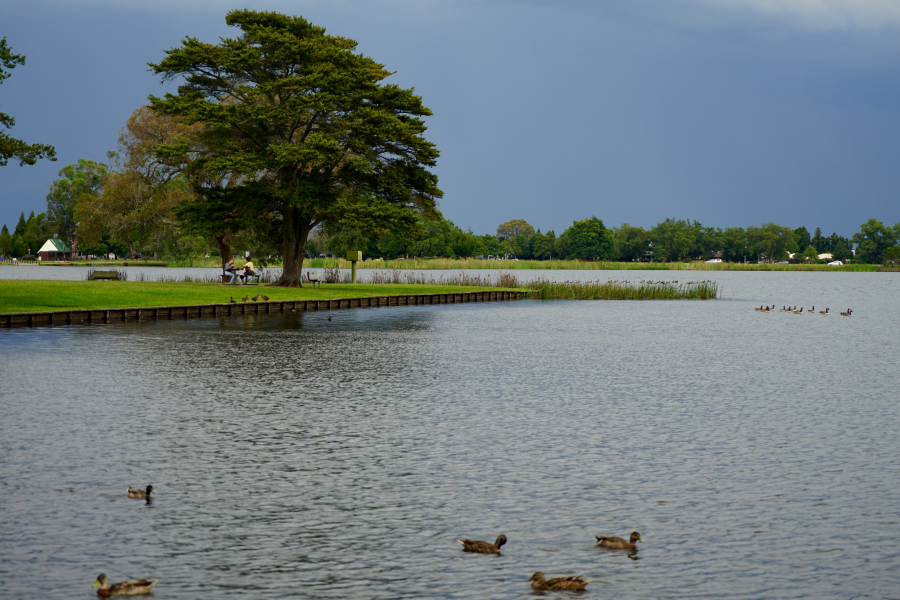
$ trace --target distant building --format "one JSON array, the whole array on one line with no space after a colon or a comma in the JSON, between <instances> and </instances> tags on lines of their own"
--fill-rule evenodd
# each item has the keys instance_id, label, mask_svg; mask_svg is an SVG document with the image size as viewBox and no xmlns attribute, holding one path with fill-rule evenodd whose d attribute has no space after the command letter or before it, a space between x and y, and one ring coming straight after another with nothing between
<instances>
[{"instance_id":1,"label":"distant building","mask_svg":"<svg viewBox=\"0 0 900 600\"><path fill-rule=\"evenodd\" d=\"M41 261L63 261L72 259L72 252L65 242L57 238L50 238L38 251L38 256Z\"/></svg>"},{"instance_id":2,"label":"distant building","mask_svg":"<svg viewBox=\"0 0 900 600\"><path fill-rule=\"evenodd\" d=\"M818 254L818 259L821 260L825 260L829 261L833 260L833 257L832 253L821 253L823 254Z\"/></svg>"}]
</instances>

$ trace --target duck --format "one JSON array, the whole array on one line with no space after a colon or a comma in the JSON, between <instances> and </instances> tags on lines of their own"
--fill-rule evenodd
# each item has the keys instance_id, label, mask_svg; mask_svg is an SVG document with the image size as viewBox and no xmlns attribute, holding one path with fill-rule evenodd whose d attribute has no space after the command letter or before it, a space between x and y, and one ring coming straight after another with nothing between
<instances>
[{"instance_id":1,"label":"duck","mask_svg":"<svg viewBox=\"0 0 900 600\"><path fill-rule=\"evenodd\" d=\"M263 301L269 301L269 297L265 295L263 295L261 296Z\"/></svg>"},{"instance_id":2,"label":"duck","mask_svg":"<svg viewBox=\"0 0 900 600\"><path fill-rule=\"evenodd\" d=\"M230 296L230 303L237 303L232 296L231 298Z\"/></svg>"},{"instance_id":3,"label":"duck","mask_svg":"<svg viewBox=\"0 0 900 600\"><path fill-rule=\"evenodd\" d=\"M819 314L826 315L830 314L829 313L829 308L827 308L823 311L819 311Z\"/></svg>"},{"instance_id":4,"label":"duck","mask_svg":"<svg viewBox=\"0 0 900 600\"><path fill-rule=\"evenodd\" d=\"M594 536L598 546L606 548L631 550L636 548L636 542L643 542L643 541L639 533L635 531L630 536L629 541L613 536Z\"/></svg>"},{"instance_id":5,"label":"duck","mask_svg":"<svg viewBox=\"0 0 900 600\"><path fill-rule=\"evenodd\" d=\"M247 296L246 296L242 298L241 299L242 302L246 302L250 300L250 298L248 294Z\"/></svg>"},{"instance_id":6,"label":"duck","mask_svg":"<svg viewBox=\"0 0 900 600\"><path fill-rule=\"evenodd\" d=\"M529 580L533 589L540 590L561 590L582 591L592 581L582 579L581 576L559 577L546 580L544 574L540 572L535 572Z\"/></svg>"},{"instance_id":7,"label":"duck","mask_svg":"<svg viewBox=\"0 0 900 600\"><path fill-rule=\"evenodd\" d=\"M152 589L158 580L133 580L117 583L110 586L106 574L100 574L92 587L100 586L96 593L101 597L116 596L128 596L149 594Z\"/></svg>"},{"instance_id":8,"label":"duck","mask_svg":"<svg viewBox=\"0 0 900 600\"><path fill-rule=\"evenodd\" d=\"M483 541L479 541L464 539L456 540L463 545L463 550L467 552L471 552L487 554L500 554L500 547L506 543L507 539L504 534L500 534L493 544Z\"/></svg>"},{"instance_id":9,"label":"duck","mask_svg":"<svg viewBox=\"0 0 900 600\"><path fill-rule=\"evenodd\" d=\"M127 488L127 494L130 498L141 499L150 499L151 496L155 491L152 485L148 485L145 490L138 489L134 488Z\"/></svg>"},{"instance_id":10,"label":"duck","mask_svg":"<svg viewBox=\"0 0 900 600\"><path fill-rule=\"evenodd\" d=\"M841 312L840 315L843 316L851 316L853 311L851 311L853 310L848 308L846 312Z\"/></svg>"},{"instance_id":11,"label":"duck","mask_svg":"<svg viewBox=\"0 0 900 600\"><path fill-rule=\"evenodd\" d=\"M261 297L261 294L257 294L257 296L253 297L251 301L258 302Z\"/></svg>"}]
</instances>

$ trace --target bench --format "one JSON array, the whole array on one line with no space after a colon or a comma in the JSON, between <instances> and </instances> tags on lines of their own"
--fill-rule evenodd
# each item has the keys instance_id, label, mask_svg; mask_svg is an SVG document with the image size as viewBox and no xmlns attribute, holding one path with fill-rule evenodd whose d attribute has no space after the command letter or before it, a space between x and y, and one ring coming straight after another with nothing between
<instances>
[{"instance_id":1,"label":"bench","mask_svg":"<svg viewBox=\"0 0 900 600\"><path fill-rule=\"evenodd\" d=\"M90 274L89 280L119 280L119 275L117 271L95 271Z\"/></svg>"},{"instance_id":2,"label":"bench","mask_svg":"<svg viewBox=\"0 0 900 600\"><path fill-rule=\"evenodd\" d=\"M245 283L249 285L259 285L261 276L261 272L257 272L252 275L245 276ZM231 273L223 270L222 279L223 284L229 284L231 280ZM234 272L239 280L241 276L241 270L238 270ZM255 283L250 281L255 279Z\"/></svg>"},{"instance_id":3,"label":"bench","mask_svg":"<svg viewBox=\"0 0 900 600\"><path fill-rule=\"evenodd\" d=\"M306 275L309 283L312 283L314 288L315 288L317 284L321 288L321 282L318 277L318 274L307 271Z\"/></svg>"}]
</instances>

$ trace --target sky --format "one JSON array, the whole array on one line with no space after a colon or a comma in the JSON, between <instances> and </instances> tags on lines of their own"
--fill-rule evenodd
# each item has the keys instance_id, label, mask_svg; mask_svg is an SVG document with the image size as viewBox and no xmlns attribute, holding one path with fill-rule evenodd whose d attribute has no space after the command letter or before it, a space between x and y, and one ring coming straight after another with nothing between
<instances>
[{"instance_id":1,"label":"sky","mask_svg":"<svg viewBox=\"0 0 900 600\"><path fill-rule=\"evenodd\" d=\"M130 114L152 96L176 91L148 71L147 63L159 61L187 35L211 42L239 33L223 22L228 9L244 7L300 15L333 34L356 39L359 51L396 72L388 81L414 88L433 112L426 135L442 152L436 170L444 195L439 207L449 220L477 234L494 233L501 222L522 218L543 231L561 232L574 221L597 215L610 227L624 223L648 228L667 218L690 219L715 227L749 226L769 222L850 236L870 217L894 225L900 216L900 0L411 0L245 1L241 6L219 0L32 0L20 2L0 1L0 36L27 58L0 87L0 110L16 118L13 138L55 145L60 160L21 167L15 161L0 169L0 222L13 228L21 212L45 211L48 188L61 168L82 158L104 161Z\"/></svg>"}]
</instances>

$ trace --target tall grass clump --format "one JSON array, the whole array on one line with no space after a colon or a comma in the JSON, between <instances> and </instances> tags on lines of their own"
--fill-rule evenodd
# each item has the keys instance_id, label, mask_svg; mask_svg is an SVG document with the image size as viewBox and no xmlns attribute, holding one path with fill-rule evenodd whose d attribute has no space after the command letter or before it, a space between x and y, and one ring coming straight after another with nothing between
<instances>
[{"instance_id":1,"label":"tall grass clump","mask_svg":"<svg viewBox=\"0 0 900 600\"><path fill-rule=\"evenodd\" d=\"M717 298L721 288L718 283L710 280L681 283L677 281L653 281L631 282L627 281L557 282L538 280L524 285L530 290L529 297L545 300L568 299L599 300L654 300L697 299L704 300Z\"/></svg>"}]
</instances>

